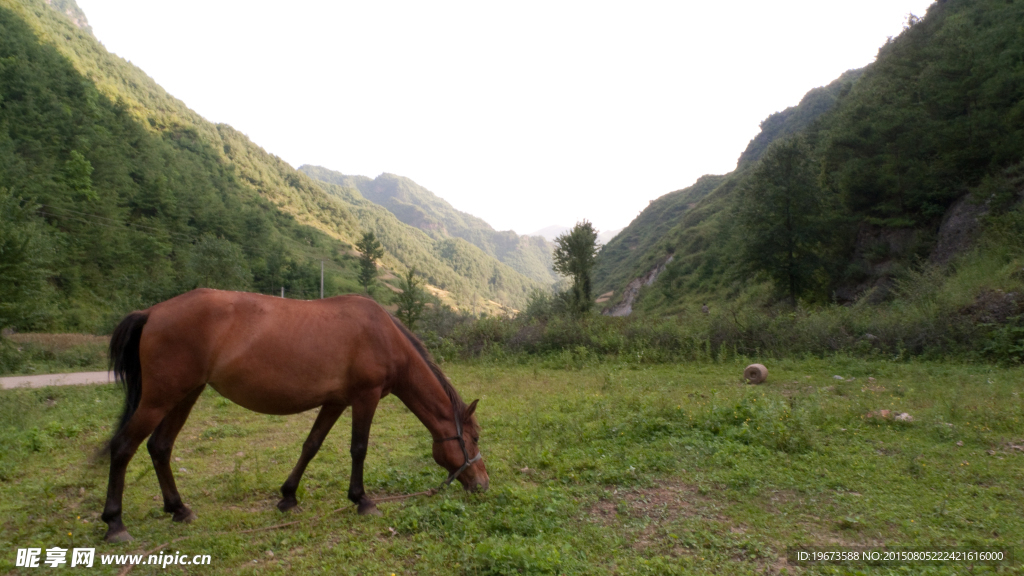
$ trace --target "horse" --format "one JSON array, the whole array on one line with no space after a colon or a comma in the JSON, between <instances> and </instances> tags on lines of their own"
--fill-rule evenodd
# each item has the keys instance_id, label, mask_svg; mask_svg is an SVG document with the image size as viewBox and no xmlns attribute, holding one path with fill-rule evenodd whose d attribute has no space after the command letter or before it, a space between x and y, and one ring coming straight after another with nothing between
<instances>
[{"instance_id":1,"label":"horse","mask_svg":"<svg viewBox=\"0 0 1024 576\"><path fill-rule=\"evenodd\" d=\"M446 484L457 478L467 491L485 491L490 483L478 444L480 428L474 414L478 400L466 405L416 336L374 301L354 294L307 302L243 292L197 289L126 316L113 332L109 348L111 367L125 391L124 411L104 451L110 458L109 483L102 518L108 526L105 542L132 540L121 518L126 467L145 437L163 496L164 510L177 522L191 522L197 515L181 501L169 463L175 439L207 384L223 396L248 409L265 414L293 414L321 407L295 466L281 488L282 498L276 506L283 512L297 506L296 491L306 467L345 408L352 406L351 472L348 496L360 514L381 514L363 489L363 468L373 416L381 398L393 392L433 435L433 460L450 472Z\"/></svg>"}]
</instances>

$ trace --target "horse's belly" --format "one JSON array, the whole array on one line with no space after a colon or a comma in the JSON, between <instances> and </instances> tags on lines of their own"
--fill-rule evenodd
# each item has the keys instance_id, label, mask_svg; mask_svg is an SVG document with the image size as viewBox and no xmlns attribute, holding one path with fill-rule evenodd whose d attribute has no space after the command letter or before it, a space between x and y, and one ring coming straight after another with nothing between
<instances>
[{"instance_id":1,"label":"horse's belly","mask_svg":"<svg viewBox=\"0 0 1024 576\"><path fill-rule=\"evenodd\" d=\"M209 383L218 393L245 408L265 414L292 414L305 411L329 403L338 403L347 404L347 397L339 379L319 377L314 380L308 379L298 379L293 376L249 373L239 374L214 374Z\"/></svg>"}]
</instances>

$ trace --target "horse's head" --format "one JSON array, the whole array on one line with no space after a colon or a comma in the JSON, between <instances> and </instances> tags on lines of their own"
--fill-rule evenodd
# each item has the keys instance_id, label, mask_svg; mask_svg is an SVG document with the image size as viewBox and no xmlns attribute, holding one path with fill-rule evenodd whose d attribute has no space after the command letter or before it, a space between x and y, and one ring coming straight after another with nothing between
<instances>
[{"instance_id":1,"label":"horse's head","mask_svg":"<svg viewBox=\"0 0 1024 576\"><path fill-rule=\"evenodd\" d=\"M479 444L480 427L474 415L478 400L474 400L461 414L456 414L456 429L461 429L461 434L435 442L433 446L433 456L436 462L450 472L447 484L456 478L468 491L486 491L489 485L489 481Z\"/></svg>"}]
</instances>

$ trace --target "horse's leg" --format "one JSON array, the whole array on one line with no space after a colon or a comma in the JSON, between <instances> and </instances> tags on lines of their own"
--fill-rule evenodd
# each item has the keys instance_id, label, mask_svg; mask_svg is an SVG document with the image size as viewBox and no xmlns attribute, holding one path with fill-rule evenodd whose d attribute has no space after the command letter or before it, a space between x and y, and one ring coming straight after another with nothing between
<instances>
[{"instance_id":1,"label":"horse's leg","mask_svg":"<svg viewBox=\"0 0 1024 576\"><path fill-rule=\"evenodd\" d=\"M323 441L346 407L342 405L323 405L303 446L299 460L291 473L281 488L282 498L277 506L281 511L285 511L297 505L297 500L295 496L298 485L308 464L318 451Z\"/></svg>"},{"instance_id":2,"label":"horse's leg","mask_svg":"<svg viewBox=\"0 0 1024 576\"><path fill-rule=\"evenodd\" d=\"M163 497L165 512L173 513L173 520L179 522L190 522L197 517L182 501L176 486L170 465L170 458L175 440L188 417L192 408L204 389L205 385L199 387L180 402L167 414L151 435L147 445L148 450L151 456Z\"/></svg>"},{"instance_id":3,"label":"horse's leg","mask_svg":"<svg viewBox=\"0 0 1024 576\"><path fill-rule=\"evenodd\" d=\"M379 391L375 393L369 393L353 402L351 450L352 468L348 498L358 505L358 513L362 515L369 514L381 515L373 501L365 494L363 482L363 467L368 445L369 434L372 421L377 405L380 399Z\"/></svg>"},{"instance_id":4,"label":"horse's leg","mask_svg":"<svg viewBox=\"0 0 1024 576\"><path fill-rule=\"evenodd\" d=\"M127 466L141 442L149 435L166 414L166 409L161 407L144 407L140 406L121 430L114 435L110 442L110 454L111 462L106 503L101 517L108 525L105 542L124 542L132 539L124 526L122 519L122 500Z\"/></svg>"}]
</instances>

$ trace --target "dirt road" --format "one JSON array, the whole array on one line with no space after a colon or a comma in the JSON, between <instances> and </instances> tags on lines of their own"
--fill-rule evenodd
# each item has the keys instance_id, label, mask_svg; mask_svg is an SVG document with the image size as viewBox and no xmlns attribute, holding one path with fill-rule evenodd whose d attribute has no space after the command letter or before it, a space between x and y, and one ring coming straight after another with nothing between
<instances>
[{"instance_id":1,"label":"dirt road","mask_svg":"<svg viewBox=\"0 0 1024 576\"><path fill-rule=\"evenodd\" d=\"M102 372L85 372L58 374L22 376L4 377L0 378L0 388L6 389L26 387L31 388L39 388L49 386L76 385L91 384L113 382L113 374L103 370Z\"/></svg>"}]
</instances>

